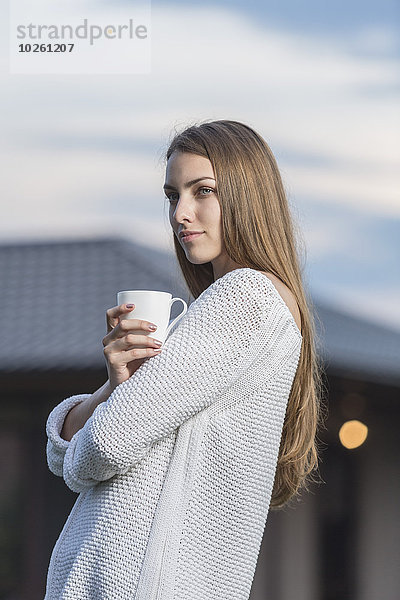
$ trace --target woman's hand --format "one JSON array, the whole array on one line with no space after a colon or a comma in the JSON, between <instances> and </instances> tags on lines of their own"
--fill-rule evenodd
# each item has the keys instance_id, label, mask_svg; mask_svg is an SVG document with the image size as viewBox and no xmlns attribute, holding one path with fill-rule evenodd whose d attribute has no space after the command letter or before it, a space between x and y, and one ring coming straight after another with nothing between
<instances>
[{"instance_id":1,"label":"woman's hand","mask_svg":"<svg viewBox=\"0 0 400 600\"><path fill-rule=\"evenodd\" d=\"M155 333L149 328L150 322L138 319L126 319L120 320L120 317L130 312L135 307L131 305L122 304L106 310L107 334L102 340L104 348L103 352L106 359L109 382L112 390L120 384L125 381L135 372L146 359L159 353L161 344L156 344L156 339L150 336ZM142 330L150 335L130 333L134 330Z\"/></svg>"}]
</instances>

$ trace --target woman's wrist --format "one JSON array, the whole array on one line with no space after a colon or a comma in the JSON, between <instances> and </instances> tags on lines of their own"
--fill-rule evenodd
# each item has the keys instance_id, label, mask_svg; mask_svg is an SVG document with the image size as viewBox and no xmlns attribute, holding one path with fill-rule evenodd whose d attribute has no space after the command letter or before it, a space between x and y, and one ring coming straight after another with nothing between
<instances>
[{"instance_id":1,"label":"woman's wrist","mask_svg":"<svg viewBox=\"0 0 400 600\"><path fill-rule=\"evenodd\" d=\"M83 427L88 419L90 418L97 406L108 399L112 392L112 387L108 380L104 385L93 393L90 397L76 405L69 411L64 420L64 424L60 433L60 436L67 441L71 441L73 435Z\"/></svg>"},{"instance_id":2,"label":"woman's wrist","mask_svg":"<svg viewBox=\"0 0 400 600\"><path fill-rule=\"evenodd\" d=\"M93 413L96 407L101 403L107 400L111 394L113 389L108 379L104 385L100 388L94 392L88 400L88 406L91 411L89 417Z\"/></svg>"}]
</instances>

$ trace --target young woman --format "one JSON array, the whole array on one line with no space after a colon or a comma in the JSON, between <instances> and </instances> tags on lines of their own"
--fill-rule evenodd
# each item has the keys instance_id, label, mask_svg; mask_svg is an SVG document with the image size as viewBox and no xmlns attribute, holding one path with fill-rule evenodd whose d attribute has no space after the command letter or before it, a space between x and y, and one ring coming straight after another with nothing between
<instances>
[{"instance_id":1,"label":"young woman","mask_svg":"<svg viewBox=\"0 0 400 600\"><path fill-rule=\"evenodd\" d=\"M235 121L221 120L194 125L175 135L167 151L165 190L177 259L188 287L195 300L159 350L155 335L146 321L119 319L134 306L115 306L107 311L108 334L102 339L109 378L102 388L91 394L82 394L65 399L49 414L47 454L49 468L79 495L52 552L47 579L46 599L207 600L246 600L249 596L269 507L279 509L306 487L318 465L316 436L321 417L321 371L316 358L310 300L305 297L288 205L276 160L264 139L249 126ZM143 336L129 333L142 328Z\"/></svg>"}]
</instances>

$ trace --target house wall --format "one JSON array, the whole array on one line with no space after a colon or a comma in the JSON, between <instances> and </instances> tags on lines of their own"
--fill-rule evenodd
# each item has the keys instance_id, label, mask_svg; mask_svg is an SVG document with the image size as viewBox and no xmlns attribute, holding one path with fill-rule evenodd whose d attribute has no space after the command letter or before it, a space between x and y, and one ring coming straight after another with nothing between
<instances>
[{"instance_id":1,"label":"house wall","mask_svg":"<svg viewBox=\"0 0 400 600\"><path fill-rule=\"evenodd\" d=\"M369 431L370 443L366 445L366 449L362 469L359 503L359 535L357 551L357 578L359 582L359 592L357 600L397 600L400 596L400 523L399 514L400 492L399 429L399 415L397 410L397 416L391 419L388 414L377 413L370 425Z\"/></svg>"},{"instance_id":2,"label":"house wall","mask_svg":"<svg viewBox=\"0 0 400 600\"><path fill-rule=\"evenodd\" d=\"M251 593L250 600L309 600L319 600L318 577L318 553L317 549L318 541L318 514L316 510L316 499L314 494L304 493L296 503L278 511L270 511L267 521Z\"/></svg>"},{"instance_id":3,"label":"house wall","mask_svg":"<svg viewBox=\"0 0 400 600\"><path fill-rule=\"evenodd\" d=\"M344 415L341 402L346 399L338 385L331 381L329 430L321 436L325 442L320 469L324 483L310 486L310 492L303 491L300 500L281 510L269 512L251 593L250 600L376 600L397 600L400 581L398 565L400 556L399 506L400 490L400 464L398 458L398 427L400 406L397 402L397 390L392 390L390 397L384 386L375 388L367 385L364 391L367 398L362 418L370 428L367 440L358 450L350 451L338 444L337 433L340 422L353 415ZM45 422L52 407L64 398L75 393L96 390L104 381L104 372L90 374L72 373L51 376L43 375L2 384L0 439L0 508L2 524L0 540L0 596L6 600L31 600L43 597L48 564L54 544L77 497L65 484L63 480L48 471L45 453Z\"/></svg>"}]
</instances>

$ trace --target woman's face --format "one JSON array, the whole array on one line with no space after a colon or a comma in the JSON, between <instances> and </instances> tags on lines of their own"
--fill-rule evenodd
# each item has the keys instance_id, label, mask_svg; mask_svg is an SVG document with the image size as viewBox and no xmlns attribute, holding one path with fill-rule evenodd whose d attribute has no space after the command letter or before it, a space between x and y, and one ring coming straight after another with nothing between
<instances>
[{"instance_id":1,"label":"woman's face","mask_svg":"<svg viewBox=\"0 0 400 600\"><path fill-rule=\"evenodd\" d=\"M169 201L169 217L171 225L189 261L194 264L212 263L215 279L240 266L233 262L227 254L222 241L222 231L221 210L217 197L215 177L211 163L207 158L194 154L174 151L168 160L167 164L164 191ZM185 231L194 231L202 233L186 240L178 234Z\"/></svg>"}]
</instances>

